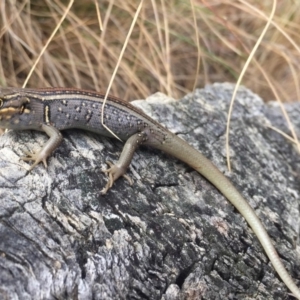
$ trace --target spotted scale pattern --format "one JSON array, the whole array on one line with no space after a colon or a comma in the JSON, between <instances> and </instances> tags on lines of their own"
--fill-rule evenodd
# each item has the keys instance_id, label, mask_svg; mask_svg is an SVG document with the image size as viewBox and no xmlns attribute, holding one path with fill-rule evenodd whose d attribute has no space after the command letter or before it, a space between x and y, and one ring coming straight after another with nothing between
<instances>
[{"instance_id":1,"label":"spotted scale pattern","mask_svg":"<svg viewBox=\"0 0 300 300\"><path fill-rule=\"evenodd\" d=\"M104 95L96 92L83 90L58 88L54 89L25 89L11 88L6 95L0 95L8 107L17 106L22 104L22 111L27 113L20 113L17 111L13 116L9 116L4 125L4 120L0 120L0 125L6 128L19 129L31 129L40 130L42 124L49 124L59 130L63 130L73 128L77 128L95 132L110 137L114 135L103 126L104 123L118 138L124 141L137 132L143 132L143 142L151 145L164 143L167 138L166 130L161 125L150 118L137 108L133 106L129 103L113 96L109 95L105 104L102 125L102 110Z\"/></svg>"}]
</instances>

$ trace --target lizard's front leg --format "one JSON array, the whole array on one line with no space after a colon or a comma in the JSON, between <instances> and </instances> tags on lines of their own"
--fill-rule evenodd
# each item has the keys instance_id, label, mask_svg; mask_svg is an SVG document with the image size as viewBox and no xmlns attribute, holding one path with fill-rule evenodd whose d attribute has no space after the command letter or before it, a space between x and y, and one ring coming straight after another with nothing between
<instances>
[{"instance_id":1,"label":"lizard's front leg","mask_svg":"<svg viewBox=\"0 0 300 300\"><path fill-rule=\"evenodd\" d=\"M41 129L49 136L49 140L46 142L41 150L35 153L26 152L28 156L26 157L21 157L22 160L27 161L35 161L32 165L29 170L32 170L35 166L41 162L43 162L44 165L47 169L47 159L52 153L59 145L62 142L63 138L61 132L56 128L48 124L42 124Z\"/></svg>"},{"instance_id":2,"label":"lizard's front leg","mask_svg":"<svg viewBox=\"0 0 300 300\"><path fill-rule=\"evenodd\" d=\"M133 157L134 153L139 146L145 142L147 138L147 134L145 132L141 132L133 135L127 140L124 146L121 154L118 161L114 164L110 162L106 162L109 164L110 168L103 171L108 174L109 178L107 183L105 187L101 192L102 194L106 194L107 191L111 188L113 184L118 178L122 176L128 180L131 185L133 182L131 178L127 175L125 174L127 169L130 164Z\"/></svg>"}]
</instances>

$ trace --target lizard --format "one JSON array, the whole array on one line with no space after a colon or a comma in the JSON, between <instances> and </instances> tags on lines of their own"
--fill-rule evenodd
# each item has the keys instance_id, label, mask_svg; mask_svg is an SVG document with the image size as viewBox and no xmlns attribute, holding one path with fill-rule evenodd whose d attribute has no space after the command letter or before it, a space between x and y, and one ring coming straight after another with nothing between
<instances>
[{"instance_id":1,"label":"lizard","mask_svg":"<svg viewBox=\"0 0 300 300\"><path fill-rule=\"evenodd\" d=\"M208 159L200 152L191 146L185 141L167 129L131 104L119 98L109 95L102 112L102 107L105 97L102 93L93 91L69 88L42 88L34 89L12 88L0 88L0 128L19 130L36 130L45 132L49 138L40 151L33 153L27 153L27 156L20 158L26 161L33 161L29 171L42 162L47 169L47 159L64 139L60 131L68 129L75 128L91 131L107 137L117 137L126 143L116 164L107 161L109 168L103 171L108 173L108 181L101 194L107 193L117 179L123 175L132 185L132 181L126 173L135 152L140 145L146 145L160 150L176 158L190 166L215 186L231 203L241 214L250 226L260 242L278 275L296 298L300 300L300 291L295 282L285 268L264 226L253 209L225 175Z\"/></svg>"}]
</instances>

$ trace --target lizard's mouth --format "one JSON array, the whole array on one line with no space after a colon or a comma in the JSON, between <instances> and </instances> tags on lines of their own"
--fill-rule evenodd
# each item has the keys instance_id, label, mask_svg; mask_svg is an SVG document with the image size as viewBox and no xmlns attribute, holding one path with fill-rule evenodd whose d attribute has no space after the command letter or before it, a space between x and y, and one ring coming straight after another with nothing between
<instances>
[{"instance_id":1,"label":"lizard's mouth","mask_svg":"<svg viewBox=\"0 0 300 300\"><path fill-rule=\"evenodd\" d=\"M8 108L4 108L0 109L0 120L7 120L11 119L12 116L16 114L20 113L20 108L10 107L6 107Z\"/></svg>"},{"instance_id":2,"label":"lizard's mouth","mask_svg":"<svg viewBox=\"0 0 300 300\"><path fill-rule=\"evenodd\" d=\"M11 116L17 113L20 113L21 109L20 108L10 107L6 107L8 108L4 108L0 109L0 116L3 117L7 116Z\"/></svg>"},{"instance_id":3,"label":"lizard's mouth","mask_svg":"<svg viewBox=\"0 0 300 300\"><path fill-rule=\"evenodd\" d=\"M5 103L1 98L0 101L0 120L8 120L13 116L18 114L19 115L23 114L23 113L27 114L30 113L30 109L28 106L28 105L30 102L28 98L20 98L22 99L17 101L13 100L9 101Z\"/></svg>"},{"instance_id":4,"label":"lizard's mouth","mask_svg":"<svg viewBox=\"0 0 300 300\"><path fill-rule=\"evenodd\" d=\"M12 116L19 115L24 114L22 113L29 114L31 110L24 105L23 105L19 107L11 107L13 106L2 108L0 110L0 121L3 121L8 120L12 118Z\"/></svg>"}]
</instances>

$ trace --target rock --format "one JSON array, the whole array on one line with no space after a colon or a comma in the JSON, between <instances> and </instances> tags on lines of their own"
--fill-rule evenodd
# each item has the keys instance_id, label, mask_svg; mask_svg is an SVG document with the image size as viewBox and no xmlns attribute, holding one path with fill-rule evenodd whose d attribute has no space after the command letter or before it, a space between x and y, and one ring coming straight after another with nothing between
<instances>
[{"instance_id":1,"label":"rock","mask_svg":"<svg viewBox=\"0 0 300 300\"><path fill-rule=\"evenodd\" d=\"M239 213L212 185L185 164L156 150L144 147L138 150L128 172L134 181L133 187L122 177L105 196L100 193L107 180L106 175L100 171L106 167L105 160L116 161L122 149L121 142L76 129L63 132L64 140L48 161L48 170L41 164L28 173L29 164L19 159L25 152L40 148L48 138L44 133L29 131L9 131L0 138L0 299L254 299L286 299L289 292L274 270L256 237ZM243 194L263 222L291 276L295 279L300 278L299 234L300 166L299 153L292 143L268 126L273 125L290 135L278 104L264 104L261 99L245 88L239 89L232 117L230 138L232 174L226 169L225 144L226 117L233 88L232 84L214 84L187 96L179 101L172 101L161 94L152 95L146 102L136 101L135 105L143 107L148 114L187 141L215 163ZM299 136L300 124L300 103L285 105Z\"/></svg>"}]
</instances>

